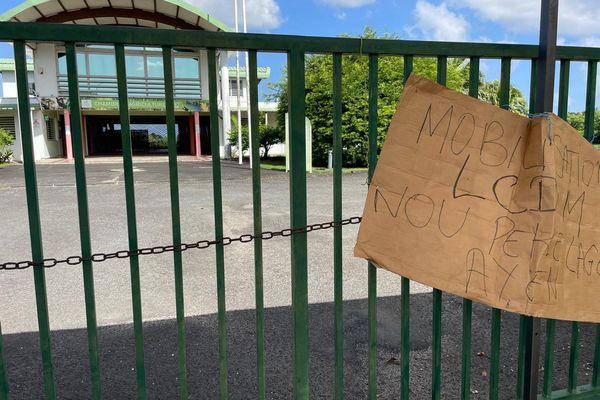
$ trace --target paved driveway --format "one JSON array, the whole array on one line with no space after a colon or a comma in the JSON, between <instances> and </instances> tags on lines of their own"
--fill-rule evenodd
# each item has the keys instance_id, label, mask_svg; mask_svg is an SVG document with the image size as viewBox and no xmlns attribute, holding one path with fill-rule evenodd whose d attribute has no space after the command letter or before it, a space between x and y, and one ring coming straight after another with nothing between
<instances>
[{"instance_id":1,"label":"paved driveway","mask_svg":"<svg viewBox=\"0 0 600 400\"><path fill-rule=\"evenodd\" d=\"M95 267L95 284L105 398L134 398L135 392L131 299L128 262L112 259ZM189 251L183 254L188 361L191 398L208 399L217 398L217 363L215 250ZM47 271L46 278L58 393L61 398L88 398L89 386L82 277L80 268L64 266ZM175 304L172 254L140 258L148 383L151 398L173 398L177 396ZM34 291L31 271L0 273L0 317L4 338L13 398L39 398L41 384ZM255 398L254 305L254 277L252 245L234 244L225 249L231 398L248 399ZM275 239L264 243L264 274L267 338L268 399L291 398L291 288L289 239ZM309 283L311 346L311 391L314 398L332 398L333 376L333 302L332 231L309 234ZM344 227L344 251L345 345L347 398L364 399L366 391L367 279L365 262L351 256L357 227ZM73 165L55 164L37 166L45 256L62 257L80 253ZM128 247L122 166L118 164L89 164L87 170L93 252L112 251ZM171 243L170 204L167 163L135 163L137 213L140 247ZM378 285L379 385L380 399L398 399L400 386L399 365L399 277L380 270ZM179 167L182 241L186 242L214 238L211 168L209 162L180 162ZM24 183L22 166L0 169L1 261L29 259L30 255ZM411 288L412 362L411 389L417 399L430 397L430 289L414 283ZM238 235L252 232L252 202L250 170L225 161L223 165L223 202L225 235ZM444 295L443 386L450 399L459 396L461 347L461 300ZM289 225L289 186L287 173L262 171L263 223L264 230L282 229ZM474 343L473 372L474 398L486 398L489 343L489 309L475 306ZM332 217L332 177L328 173L308 176L308 223L329 221ZM504 315L501 383L507 400L513 398L516 373L517 316ZM366 174L344 174L344 217L360 215L366 193ZM569 335L566 324L559 324L558 360L566 360ZM591 349L582 353L582 378L588 378ZM564 388L566 365L557 360L557 385ZM591 327L584 328L583 339L588 346L594 337Z\"/></svg>"}]
</instances>

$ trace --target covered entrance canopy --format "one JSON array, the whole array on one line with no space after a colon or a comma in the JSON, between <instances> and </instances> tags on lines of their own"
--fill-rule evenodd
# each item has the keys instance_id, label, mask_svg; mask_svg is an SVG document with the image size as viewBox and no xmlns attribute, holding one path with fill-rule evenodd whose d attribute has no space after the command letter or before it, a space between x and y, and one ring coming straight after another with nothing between
<instances>
[{"instance_id":1,"label":"covered entrance canopy","mask_svg":"<svg viewBox=\"0 0 600 400\"><path fill-rule=\"evenodd\" d=\"M78 25L119 25L132 27L218 31L230 31L224 23L182 0L28 0L0 16L0 21L73 24ZM121 153L120 126L115 115L118 110L118 97L114 50L112 46L84 43L77 45L77 61L84 141L87 155L104 154L116 154ZM128 96L130 110L135 109L139 114L131 119L131 137L133 150L137 153L164 153L166 144L165 103L162 48L155 48L128 46L125 51ZM206 52L201 49L177 49L172 50L175 109L178 114L176 125L178 153L185 154L207 155L210 151L207 129L209 125L207 113L208 93ZM47 116L63 113L58 122L60 131L64 133L52 145L63 150L49 156L65 155L70 160L72 156L68 91L65 50L61 43L43 43L28 42L34 53L34 79L38 80L37 93L45 106L41 111Z\"/></svg>"},{"instance_id":2,"label":"covered entrance canopy","mask_svg":"<svg viewBox=\"0 0 600 400\"><path fill-rule=\"evenodd\" d=\"M134 154L166 154L168 150L166 117L158 116L130 116L130 126L132 150ZM121 127L119 115L110 116L89 116L85 117L86 124L87 150L89 155L116 155L122 153L121 140ZM177 154L196 154L194 135L194 120L189 116L176 116L175 129L177 141ZM201 116L199 121L200 133L199 131L201 151L202 155L210 155L210 137L208 117Z\"/></svg>"},{"instance_id":3,"label":"covered entrance canopy","mask_svg":"<svg viewBox=\"0 0 600 400\"><path fill-rule=\"evenodd\" d=\"M190 29L196 29L214 31L230 31L229 27L217 19L197 8L180 0L28 0L0 16L0 21L65 23L91 25L122 25L161 28Z\"/></svg>"}]
</instances>

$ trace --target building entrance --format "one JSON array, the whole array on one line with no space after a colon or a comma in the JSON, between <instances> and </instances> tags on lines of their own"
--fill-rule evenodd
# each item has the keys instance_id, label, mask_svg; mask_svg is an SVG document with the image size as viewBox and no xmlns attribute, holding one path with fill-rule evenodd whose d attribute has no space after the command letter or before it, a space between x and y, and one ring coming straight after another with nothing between
<instances>
[{"instance_id":1,"label":"building entrance","mask_svg":"<svg viewBox=\"0 0 600 400\"><path fill-rule=\"evenodd\" d=\"M130 125L132 149L134 154L166 154L168 150L167 125L165 116L130 116ZM89 155L113 155L122 153L121 138L121 127L119 116L86 116L87 147ZM193 127L188 116L177 116L175 127L177 139L177 154L193 154L195 150L192 133Z\"/></svg>"}]
</instances>

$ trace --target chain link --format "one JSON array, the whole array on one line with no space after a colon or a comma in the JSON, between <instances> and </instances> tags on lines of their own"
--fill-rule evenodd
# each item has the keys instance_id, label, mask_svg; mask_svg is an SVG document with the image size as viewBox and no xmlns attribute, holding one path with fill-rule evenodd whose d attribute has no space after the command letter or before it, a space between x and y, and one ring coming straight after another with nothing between
<instances>
[{"instance_id":1,"label":"chain link","mask_svg":"<svg viewBox=\"0 0 600 400\"><path fill-rule=\"evenodd\" d=\"M113 258L122 259L146 255L153 255L171 252L183 252L192 249L205 249L217 245L227 246L235 242L248 243L255 240L259 237L251 234L245 234L233 238L229 237L213 240L202 240L191 243L185 243L177 245L156 246L131 250L122 250L111 253L95 253L88 257L78 256L71 256L64 259L48 258L37 262L31 261L7 262L0 264L0 270L21 270L33 267L51 268L61 264L65 264L73 266L89 262L99 263ZM277 231L265 231L260 234L260 240L269 240L278 237L289 237L296 234L306 233L349 225L360 224L362 217L353 217L341 220L322 223L318 223L296 228L288 228Z\"/></svg>"}]
</instances>

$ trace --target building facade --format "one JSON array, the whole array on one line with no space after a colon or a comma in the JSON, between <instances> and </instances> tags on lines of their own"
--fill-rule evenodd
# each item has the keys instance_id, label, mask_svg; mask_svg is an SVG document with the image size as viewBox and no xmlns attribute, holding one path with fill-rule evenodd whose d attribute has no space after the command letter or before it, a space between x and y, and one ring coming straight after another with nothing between
<instances>
[{"instance_id":1,"label":"building facade","mask_svg":"<svg viewBox=\"0 0 600 400\"><path fill-rule=\"evenodd\" d=\"M121 25L165 29L190 29L216 31L229 31L227 27L213 17L179 0L29 0L0 16L2 21L52 23L67 23L93 25ZM27 43L32 52L28 65L35 159L72 158L67 71L64 45L52 43ZM121 147L115 53L112 46L88 44L77 46L77 59L85 156L117 155L121 153ZM167 152L167 135L162 50L158 48L138 47L125 47L125 55L130 117L132 146L134 154L160 154ZM208 66L206 50L200 49L177 49L173 50L173 79L178 153L198 156L211 155L210 116L208 110ZM217 53L219 70L218 92L220 156L228 154L227 134L232 128L231 114L237 111L237 71L228 65L228 53L223 51ZM0 60L0 72L2 76L2 96L0 100L0 127L9 130L16 138L13 150L15 160L20 161L22 156L19 124L17 112L17 96L14 61L9 59ZM245 119L248 90L246 70L240 71L240 108ZM276 105L261 102L259 109L267 113L266 121L274 121L267 115L276 111ZM259 68L259 80L269 78L270 68Z\"/></svg>"}]
</instances>

